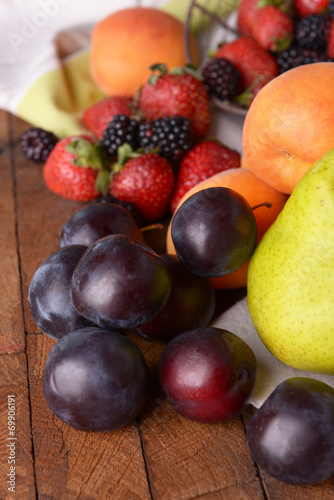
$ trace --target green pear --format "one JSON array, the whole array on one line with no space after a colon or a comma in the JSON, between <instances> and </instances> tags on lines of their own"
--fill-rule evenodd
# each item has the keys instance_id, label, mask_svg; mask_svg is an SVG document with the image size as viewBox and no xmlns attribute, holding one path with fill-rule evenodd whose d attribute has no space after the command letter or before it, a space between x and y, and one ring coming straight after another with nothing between
<instances>
[{"instance_id":1,"label":"green pear","mask_svg":"<svg viewBox=\"0 0 334 500\"><path fill-rule=\"evenodd\" d=\"M247 298L250 315L255 328L263 343L279 360L292 367L319 373L334 375L334 148L314 164L298 183L276 220L262 238L250 260L247 279Z\"/></svg>"}]
</instances>

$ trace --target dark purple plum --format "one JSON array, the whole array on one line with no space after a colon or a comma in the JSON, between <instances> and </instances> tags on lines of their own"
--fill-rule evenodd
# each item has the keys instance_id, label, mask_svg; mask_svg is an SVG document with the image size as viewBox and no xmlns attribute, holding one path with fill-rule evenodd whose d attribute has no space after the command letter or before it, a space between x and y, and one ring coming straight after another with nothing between
<instances>
[{"instance_id":1,"label":"dark purple plum","mask_svg":"<svg viewBox=\"0 0 334 500\"><path fill-rule=\"evenodd\" d=\"M142 242L145 242L143 235L129 211L119 205L108 203L95 203L84 207L73 214L64 224L61 230L59 242L60 247L73 244L79 244L87 247L99 239L111 234L124 234L132 237Z\"/></svg>"},{"instance_id":2,"label":"dark purple plum","mask_svg":"<svg viewBox=\"0 0 334 500\"><path fill-rule=\"evenodd\" d=\"M166 262L171 273L171 291L166 304L160 313L154 317L152 321L138 328L135 333L147 340L163 342L167 342L179 334L187 331L193 329L207 326L212 318L215 307L215 293L214 288L210 279L198 276L191 273L175 255L162 254L161 255Z\"/></svg>"},{"instance_id":3,"label":"dark purple plum","mask_svg":"<svg viewBox=\"0 0 334 500\"><path fill-rule=\"evenodd\" d=\"M45 398L49 407L54 414L70 426L83 431L104 432L113 431L129 424L139 413L143 407L149 393L150 376L148 367L143 355L137 346L122 334L93 327L72 332L58 341L52 348L46 362L43 378L43 389Z\"/></svg>"},{"instance_id":4,"label":"dark purple plum","mask_svg":"<svg viewBox=\"0 0 334 500\"><path fill-rule=\"evenodd\" d=\"M39 267L35 273L31 281L28 292L28 302L32 316L36 324L44 333L53 338L59 339L73 330L90 326L91 322L79 314L72 301L70 284L73 272L76 266L86 249L86 247L78 245L71 245L65 248L59 249L50 255Z\"/></svg>"},{"instance_id":5,"label":"dark purple plum","mask_svg":"<svg viewBox=\"0 0 334 500\"><path fill-rule=\"evenodd\" d=\"M307 377L296 377L285 380L277 387L257 411L248 424L246 436L247 445L252 456L258 466L280 481L285 483L298 485L317 484L330 478L334 472L334 389L323 382Z\"/></svg>"},{"instance_id":6,"label":"dark purple plum","mask_svg":"<svg viewBox=\"0 0 334 500\"><path fill-rule=\"evenodd\" d=\"M195 274L211 278L225 275L238 269L250 258L256 246L257 234L257 225L252 209L244 198L232 189L221 187L214 187L199 191L188 198L176 211L172 220L171 229L171 236L177 255L187 268Z\"/></svg>"},{"instance_id":7,"label":"dark purple plum","mask_svg":"<svg viewBox=\"0 0 334 500\"><path fill-rule=\"evenodd\" d=\"M73 302L79 313L96 325L108 329L129 329L136 328L152 320L162 309L166 303L171 289L171 277L166 261L149 247L126 235L110 235L97 241L88 248L80 260L73 273L71 286Z\"/></svg>"},{"instance_id":8,"label":"dark purple plum","mask_svg":"<svg viewBox=\"0 0 334 500\"><path fill-rule=\"evenodd\" d=\"M171 340L166 346L161 356L159 364L159 378L162 389L170 405L181 415L192 420L205 423L213 423L222 422L242 413L246 407L253 392L256 375L256 360L252 351L244 341L234 334L228 331L211 327L206 327L183 333Z\"/></svg>"}]
</instances>

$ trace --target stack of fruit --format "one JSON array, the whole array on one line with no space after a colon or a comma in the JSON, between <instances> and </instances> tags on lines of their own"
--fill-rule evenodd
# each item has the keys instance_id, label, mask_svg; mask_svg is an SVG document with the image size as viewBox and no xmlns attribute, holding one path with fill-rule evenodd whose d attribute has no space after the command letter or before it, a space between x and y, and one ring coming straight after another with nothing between
<instances>
[{"instance_id":1,"label":"stack of fruit","mask_svg":"<svg viewBox=\"0 0 334 500\"><path fill-rule=\"evenodd\" d=\"M241 0L237 13L237 23L238 35L235 40L221 44L206 64L203 71L215 76L208 82L213 86L212 92L219 100L229 100L237 103L247 109L259 90L279 74L297 66L319 62L332 61L334 57L334 0L281 0L277 1L267 0ZM217 88L217 81L221 82L221 88Z\"/></svg>"},{"instance_id":2,"label":"stack of fruit","mask_svg":"<svg viewBox=\"0 0 334 500\"><path fill-rule=\"evenodd\" d=\"M44 176L48 188L66 198L91 202L73 214L60 231L59 248L38 267L29 287L29 306L37 327L57 341L51 350L44 371L44 395L52 411L69 425L85 431L104 432L124 427L141 411L149 393L149 372L144 356L126 334L130 332L147 340L166 343L158 368L160 384L169 403L184 417L202 422L222 422L243 412L253 393L256 377L256 357L248 345L234 333L209 326L215 310L216 288L248 287L249 308L254 325L266 345L280 359L294 367L333 375L334 369L332 286L333 278L333 152L326 154L333 146L334 64L327 62L299 66L274 78L254 99L245 121L243 140L245 166L240 167L240 155L217 141L207 140L210 123L210 102L207 88L211 71L200 76L188 67L169 71L162 64L152 66L152 74L135 95L109 96L85 111L83 121L90 134L58 140L42 131L28 131L21 140L31 159L45 159ZM334 388L310 378L296 377L278 387L249 424L246 443L258 464L282 481L298 484L315 483L328 479L334 470ZM172 212L167 239L167 253L157 254L147 243L139 225L160 220ZM302 444L308 467L299 455L291 467L291 441ZM316 355L308 351L315 331L326 332L326 341L316 344ZM279 299L276 330L272 332L273 316L267 313ZM286 296L288 288L295 290L287 311ZM251 38L239 37L239 43L258 44ZM324 279L314 279L316 266L320 269ZM310 222L320 229L313 237ZM302 126L306 123L315 123L306 131ZM306 94L299 89L302 80ZM307 296L307 311L302 306ZM308 237L300 229L306 226ZM286 109L287 94L291 101ZM294 314L294 321L286 322Z\"/></svg>"},{"instance_id":3,"label":"stack of fruit","mask_svg":"<svg viewBox=\"0 0 334 500\"><path fill-rule=\"evenodd\" d=\"M175 210L177 204L186 191L197 183L218 172L240 166L240 154L216 140L207 138L211 120L210 101L203 78L194 68L186 66L169 71L164 63L151 66L151 75L135 96L108 96L84 111L82 121L90 135L65 137L56 143L54 136L37 129L28 130L22 137L22 146L28 158L44 161L51 150L43 169L44 179L49 189L58 195L79 201L91 201L103 195L127 204L131 204L145 222L157 222L171 210Z\"/></svg>"}]
</instances>

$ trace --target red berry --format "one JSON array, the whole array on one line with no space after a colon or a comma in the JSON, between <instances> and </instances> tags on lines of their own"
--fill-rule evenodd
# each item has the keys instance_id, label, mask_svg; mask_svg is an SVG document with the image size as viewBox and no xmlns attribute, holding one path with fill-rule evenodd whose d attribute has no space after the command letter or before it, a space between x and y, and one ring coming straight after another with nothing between
<instances>
[{"instance_id":1,"label":"red berry","mask_svg":"<svg viewBox=\"0 0 334 500\"><path fill-rule=\"evenodd\" d=\"M259 0L242 0L239 5L237 13L237 25L239 32L242 36L252 36L255 15L257 10L257 7Z\"/></svg>"},{"instance_id":2,"label":"red berry","mask_svg":"<svg viewBox=\"0 0 334 500\"><path fill-rule=\"evenodd\" d=\"M272 79L278 75L278 66L274 56L266 51L252 38L242 36L231 42L228 42L220 47L215 54L215 57L224 57L232 62L237 68L241 74L241 91L242 91L251 86L260 77L264 77L268 80Z\"/></svg>"},{"instance_id":3,"label":"red berry","mask_svg":"<svg viewBox=\"0 0 334 500\"><path fill-rule=\"evenodd\" d=\"M311 14L324 13L325 13L328 5L328 0L294 0L294 4L297 14L302 17L306 17Z\"/></svg>"},{"instance_id":4,"label":"red berry","mask_svg":"<svg viewBox=\"0 0 334 500\"><path fill-rule=\"evenodd\" d=\"M88 136L81 135L79 136L70 136L60 140L56 145L50 154L43 168L43 174L46 185L51 191L65 198L80 201L90 201L95 199L100 195L95 186L99 171L89 167L83 167L74 165L73 160L78 157L66 149L70 143L77 139L84 139L93 145L93 140Z\"/></svg>"},{"instance_id":5,"label":"red berry","mask_svg":"<svg viewBox=\"0 0 334 500\"><path fill-rule=\"evenodd\" d=\"M175 69L175 73L167 72L162 64L162 69L159 75L155 75L154 81L150 80L144 84L141 90L139 100L139 107L143 114L146 120L154 120L164 117L178 115L188 119L193 123L193 133L196 138L202 138L208 133L210 122L210 106L208 93L202 80L194 76L183 69Z\"/></svg>"},{"instance_id":6,"label":"red berry","mask_svg":"<svg viewBox=\"0 0 334 500\"><path fill-rule=\"evenodd\" d=\"M294 22L291 16L282 11L278 8L272 5L268 5L264 7L256 10L254 21L253 32L253 36L255 39L264 50L274 52L279 52L288 48L292 41L294 34Z\"/></svg>"},{"instance_id":7,"label":"red berry","mask_svg":"<svg viewBox=\"0 0 334 500\"><path fill-rule=\"evenodd\" d=\"M115 115L123 115L130 116L132 112L131 107L132 97L128 96L109 96L92 105L84 111L82 119L83 123L88 130L94 134L97 138L102 139L102 134L104 130Z\"/></svg>"},{"instance_id":8,"label":"red berry","mask_svg":"<svg viewBox=\"0 0 334 500\"><path fill-rule=\"evenodd\" d=\"M148 153L137 157L129 159L118 173L114 174L111 185L110 193L118 199L127 202L131 202L136 210L142 215L145 220L152 222L161 219L166 212L168 208L171 196L174 188L175 180L174 172L169 162L164 158L154 153Z\"/></svg>"},{"instance_id":9,"label":"red berry","mask_svg":"<svg viewBox=\"0 0 334 500\"><path fill-rule=\"evenodd\" d=\"M176 187L171 202L171 211L174 212L181 198L195 185L213 175L221 171L233 168L240 167L240 154L217 141L212 140L205 141L194 146L181 161L177 178Z\"/></svg>"},{"instance_id":10,"label":"red berry","mask_svg":"<svg viewBox=\"0 0 334 500\"><path fill-rule=\"evenodd\" d=\"M334 59L334 21L331 21L331 22L328 41L327 46L327 54L329 58Z\"/></svg>"}]
</instances>

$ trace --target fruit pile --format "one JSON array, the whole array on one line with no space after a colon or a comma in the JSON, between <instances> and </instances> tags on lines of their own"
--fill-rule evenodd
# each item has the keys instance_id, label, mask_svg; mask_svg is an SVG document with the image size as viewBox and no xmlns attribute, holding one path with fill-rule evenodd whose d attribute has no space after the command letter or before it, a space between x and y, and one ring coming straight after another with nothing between
<instances>
[{"instance_id":1,"label":"fruit pile","mask_svg":"<svg viewBox=\"0 0 334 500\"><path fill-rule=\"evenodd\" d=\"M34 274L29 287L28 300L31 313L36 324L44 333L57 341L49 354L44 371L44 392L47 403L55 414L68 424L78 429L97 432L111 431L125 426L138 415L149 394L149 371L144 357L138 348L126 335L131 332L148 341L187 343L189 352L194 349L192 362L165 352L160 371L160 381L172 406L188 417L201 422L218 422L239 414L246 408L254 388L256 371L255 356L245 342L230 332L209 327L215 308L215 290L208 276L212 273L198 269L194 274L189 268L192 260L185 254L180 261L175 255L158 254L148 246L142 233L128 210L119 205L104 202L89 204L78 210L66 221L61 230L58 249L46 258ZM241 196L228 189L221 188L218 192L199 192L191 206L193 218L204 217L202 223L210 240L223 223L231 235L220 251L226 253L226 260L220 264L220 273L229 272L228 256L232 255L234 267L241 266L253 251L256 238L256 223L251 209ZM169 364L175 362L186 367L176 380ZM177 233L187 235L187 224L176 220ZM206 375L200 383L190 374L204 371L210 378ZM211 266L211 259L202 252L202 267ZM205 220L204 203L209 203L211 215L210 220ZM184 249L196 239L193 234L184 239ZM182 380L190 382L181 391L177 387Z\"/></svg>"},{"instance_id":2,"label":"fruit pile","mask_svg":"<svg viewBox=\"0 0 334 500\"><path fill-rule=\"evenodd\" d=\"M275 103L275 86L270 85L259 94L247 116L243 142L246 164L242 168L240 154L208 136L210 121L210 95L227 99L237 84L236 99L251 87L253 100L259 89L279 74L279 59L298 41L297 18L276 7L285 30L285 37L274 36L276 46L262 47L263 37L256 39L254 26L265 26L267 18L274 19L273 11L244 0L239 11L240 38L219 48L225 56L212 58L200 72L189 66L168 70L164 64L152 64L150 78L133 94L108 96L85 111L82 119L88 133L58 140L41 130L30 129L22 136L22 148L31 160L44 161L43 176L49 189L62 197L89 203L73 214L61 228L58 247L38 268L30 284L28 298L31 313L36 324L43 332L56 340L45 365L43 380L44 395L52 412L69 425L83 431L106 432L124 427L140 413L150 392L150 374L145 358L127 333L166 344L157 367L160 385L169 404L184 417L205 423L222 422L243 412L251 398L256 380L257 366L254 354L248 345L234 333L210 326L216 303L216 288L246 287L248 263L254 261L259 247L301 176L314 162L312 157L302 161L297 173L298 159L283 145L275 148L275 159L261 162L262 148L268 155L267 135L255 127L268 121L271 133L280 138L282 105L268 106L265 90L269 89L269 103ZM262 468L282 481L295 484L315 483L326 480L334 472L334 389L316 380L298 377L286 381L275 390L249 423L246 438L250 453ZM143 226L164 219L169 222L166 253L157 254L147 243ZM313 65L322 77L321 84L331 92L332 64ZM281 241L278 237L258 266L263 270L279 252ZM248 22L253 33L242 34L242 9L247 12L263 18ZM298 59L305 70L296 80L319 80L305 63L306 59ZM277 189L277 178L282 171L288 178L291 190ZM291 169L274 167L279 151ZM309 16L330 16L330 3L327 14L313 12L297 16L309 22ZM311 121L312 113L306 103L302 121ZM300 93L300 88L292 77L285 80L289 85ZM269 178L268 183L255 173L263 167ZM331 253L326 250L321 257L327 269ZM283 73L277 80L278 96L285 81ZM280 270L272 275L271 287L277 277L284 275ZM330 196L323 196L317 184L323 207ZM234 69L243 60L245 73ZM253 300L262 302L262 288ZM332 114L327 104L321 115ZM290 282L281 286L285 297ZM237 56L233 63L227 56L228 52ZM308 141L314 152L316 139ZM293 126L297 123L296 112L293 116ZM289 108L299 100L296 96Z\"/></svg>"},{"instance_id":3,"label":"fruit pile","mask_svg":"<svg viewBox=\"0 0 334 500\"><path fill-rule=\"evenodd\" d=\"M32 129L23 134L21 142L24 153L31 159L45 161L46 153L50 153L42 169L47 188L65 198L88 202L107 195L124 203L131 204L145 222L156 222L170 211L174 211L181 197L194 185L217 172L240 166L240 154L214 139L207 139L211 120L210 99L202 75L194 68L186 66L168 71L165 64L156 64L151 67L151 76L134 97L124 95L106 97L84 111L82 121L89 134L62 138L55 144L54 139L41 130Z\"/></svg>"},{"instance_id":4,"label":"fruit pile","mask_svg":"<svg viewBox=\"0 0 334 500\"><path fill-rule=\"evenodd\" d=\"M220 100L227 100L237 103L245 108L249 107L255 96L266 84L278 75L297 66L319 62L330 61L334 60L334 0L280 0L276 3L269 0L241 0L237 13L237 25L238 35L236 39L222 44L214 52L202 71L207 77L210 93Z\"/></svg>"}]
</instances>

